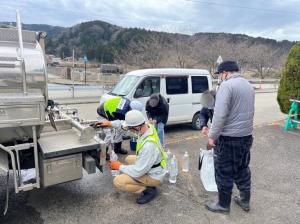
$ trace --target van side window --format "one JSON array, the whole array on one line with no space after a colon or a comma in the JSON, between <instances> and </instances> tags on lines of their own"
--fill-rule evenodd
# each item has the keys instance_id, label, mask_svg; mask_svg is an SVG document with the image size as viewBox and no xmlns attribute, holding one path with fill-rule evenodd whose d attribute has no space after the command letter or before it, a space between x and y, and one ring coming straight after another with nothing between
<instances>
[{"instance_id":1,"label":"van side window","mask_svg":"<svg viewBox=\"0 0 300 224\"><path fill-rule=\"evenodd\" d=\"M152 78L146 78L139 86L136 91L134 95L135 98L145 97L149 97L151 94L155 93L159 93L160 91L160 77L154 77Z\"/></svg>"},{"instance_id":2,"label":"van side window","mask_svg":"<svg viewBox=\"0 0 300 224\"><path fill-rule=\"evenodd\" d=\"M184 94L188 93L188 77L186 76L182 77L166 77L166 90L167 94L171 95L172 94Z\"/></svg>"},{"instance_id":3,"label":"van side window","mask_svg":"<svg viewBox=\"0 0 300 224\"><path fill-rule=\"evenodd\" d=\"M201 93L207 90L208 90L208 80L206 76L193 76L191 77L192 81L192 93Z\"/></svg>"}]
</instances>

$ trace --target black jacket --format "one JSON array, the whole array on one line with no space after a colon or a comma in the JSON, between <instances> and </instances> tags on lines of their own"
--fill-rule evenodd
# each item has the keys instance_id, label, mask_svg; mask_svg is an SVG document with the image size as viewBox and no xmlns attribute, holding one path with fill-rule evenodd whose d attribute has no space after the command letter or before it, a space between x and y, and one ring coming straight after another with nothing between
<instances>
[{"instance_id":1,"label":"black jacket","mask_svg":"<svg viewBox=\"0 0 300 224\"><path fill-rule=\"evenodd\" d=\"M169 112L169 106L165 98L159 94L159 102L157 106L155 107L151 107L149 104L149 99L146 103L146 111L148 119L151 118L157 121L157 123L159 123L161 122L165 124L167 123Z\"/></svg>"}]
</instances>

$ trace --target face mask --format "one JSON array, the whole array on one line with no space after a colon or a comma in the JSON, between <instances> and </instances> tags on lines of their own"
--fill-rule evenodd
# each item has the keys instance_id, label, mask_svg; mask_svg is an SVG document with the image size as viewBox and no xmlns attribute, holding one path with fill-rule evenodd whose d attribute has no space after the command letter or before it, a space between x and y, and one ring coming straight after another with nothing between
<instances>
[{"instance_id":1,"label":"face mask","mask_svg":"<svg viewBox=\"0 0 300 224\"><path fill-rule=\"evenodd\" d=\"M139 137L138 133L137 133L133 131L129 131L129 135L132 137L138 139L136 138L140 138Z\"/></svg>"},{"instance_id":2,"label":"face mask","mask_svg":"<svg viewBox=\"0 0 300 224\"><path fill-rule=\"evenodd\" d=\"M130 135L135 138L138 139L142 136L141 135L140 130L133 129L129 129Z\"/></svg>"}]
</instances>

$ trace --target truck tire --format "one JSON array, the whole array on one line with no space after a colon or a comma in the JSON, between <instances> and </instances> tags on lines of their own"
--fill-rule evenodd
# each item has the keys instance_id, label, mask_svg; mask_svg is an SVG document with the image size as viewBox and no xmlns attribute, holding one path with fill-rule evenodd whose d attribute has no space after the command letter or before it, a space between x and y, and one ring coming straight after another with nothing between
<instances>
[{"instance_id":1,"label":"truck tire","mask_svg":"<svg viewBox=\"0 0 300 224\"><path fill-rule=\"evenodd\" d=\"M196 130L200 130L200 117L199 119L200 114L198 113L196 113L193 118L192 121L192 128Z\"/></svg>"}]
</instances>

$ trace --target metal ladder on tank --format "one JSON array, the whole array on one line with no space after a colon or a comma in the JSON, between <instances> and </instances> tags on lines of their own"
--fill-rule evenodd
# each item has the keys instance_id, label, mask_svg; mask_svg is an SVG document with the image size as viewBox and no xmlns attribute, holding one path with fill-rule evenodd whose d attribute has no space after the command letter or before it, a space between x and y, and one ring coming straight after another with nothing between
<instances>
[{"instance_id":1,"label":"metal ladder on tank","mask_svg":"<svg viewBox=\"0 0 300 224\"><path fill-rule=\"evenodd\" d=\"M38 150L37 141L36 126L32 126L33 136L33 142L31 143L17 144L13 146L5 146L1 144L0 145L0 149L7 153L10 158L12 170L13 170L13 177L14 183L15 193L19 193L21 191L26 191L31 190L34 188L40 188L40 178L39 174L38 157ZM20 158L19 153L20 151L29 149L32 148L34 152L34 160L35 178L34 183L24 183L22 179L21 167L20 162ZM7 172L7 177L6 196L4 212L3 214L5 215L8 209L9 193L9 167L7 163L6 169L3 170Z\"/></svg>"},{"instance_id":2,"label":"metal ladder on tank","mask_svg":"<svg viewBox=\"0 0 300 224\"><path fill-rule=\"evenodd\" d=\"M290 129L297 129L298 125L300 123L298 119L299 111L299 105L298 105L300 102L299 100L291 99L290 100L291 104L288 116L285 122L285 126L284 128L287 132Z\"/></svg>"}]
</instances>

